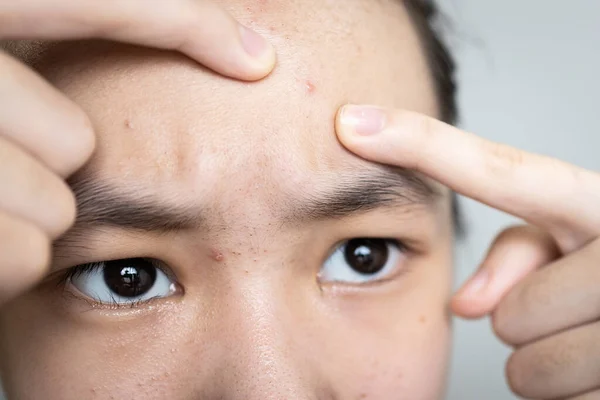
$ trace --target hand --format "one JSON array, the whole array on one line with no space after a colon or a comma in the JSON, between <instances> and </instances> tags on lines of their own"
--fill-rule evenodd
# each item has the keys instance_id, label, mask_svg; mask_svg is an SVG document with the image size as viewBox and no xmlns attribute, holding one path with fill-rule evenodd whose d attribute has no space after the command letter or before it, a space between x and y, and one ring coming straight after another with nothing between
<instances>
[{"instance_id":1,"label":"hand","mask_svg":"<svg viewBox=\"0 0 600 400\"><path fill-rule=\"evenodd\" d=\"M51 242L68 229L75 218L75 204L73 195L63 180L86 162L93 152L95 139L91 125L83 111L23 64L0 51L0 305L41 279L49 263ZM180 51L220 73L231 77L248 80L259 79L271 71L275 62L274 51L268 43L251 31L242 27L220 8L208 1L188 0L130 0L126 1L80 0L9 0L0 2L0 39L30 39L53 40L96 37Z\"/></svg>"},{"instance_id":2,"label":"hand","mask_svg":"<svg viewBox=\"0 0 600 400\"><path fill-rule=\"evenodd\" d=\"M428 117L407 111L370 108L360 109L349 106L337 114L336 127L340 141L351 151L372 161L414 169L438 181L459 193L523 219L531 225L510 228L499 235L479 270L453 298L452 307L456 314L472 319L492 313L494 330L502 340L516 348L507 364L507 377L512 390L522 397L541 399L600 399L600 259L600 175L550 158L531 154L503 145L490 142Z\"/></svg>"}]
</instances>

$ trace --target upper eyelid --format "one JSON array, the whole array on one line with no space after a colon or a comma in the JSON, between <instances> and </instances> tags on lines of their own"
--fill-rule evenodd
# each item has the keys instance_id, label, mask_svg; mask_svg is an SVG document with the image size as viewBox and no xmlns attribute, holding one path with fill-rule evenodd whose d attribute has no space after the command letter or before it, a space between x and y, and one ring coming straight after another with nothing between
<instances>
[{"instance_id":1,"label":"upper eyelid","mask_svg":"<svg viewBox=\"0 0 600 400\"><path fill-rule=\"evenodd\" d=\"M144 259L150 261L153 266L158 269L162 272L171 280L178 283L178 279L172 268L170 267L164 262L158 259L153 258L139 257L132 257L130 258L125 258L108 260L94 261L80 264L70 267L65 268L63 271L57 271L62 273L66 278L71 278L77 274L85 272L85 268L94 268L91 266L99 264L108 262L113 261L135 259Z\"/></svg>"}]
</instances>

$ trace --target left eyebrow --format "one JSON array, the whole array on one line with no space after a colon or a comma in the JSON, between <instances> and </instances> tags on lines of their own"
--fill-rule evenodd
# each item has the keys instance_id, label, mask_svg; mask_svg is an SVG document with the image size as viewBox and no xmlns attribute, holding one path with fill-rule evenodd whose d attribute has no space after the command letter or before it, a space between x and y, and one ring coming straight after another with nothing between
<instances>
[{"instance_id":1,"label":"left eyebrow","mask_svg":"<svg viewBox=\"0 0 600 400\"><path fill-rule=\"evenodd\" d=\"M381 208L409 206L418 206L431 207L436 204L436 200L443 196L442 191L422 178L413 171L407 169L384 166L380 166L359 171L352 175L344 174L340 176L335 184L331 189L300 198L291 205L285 219L286 221L295 222L347 217L353 214L366 212Z\"/></svg>"}]
</instances>

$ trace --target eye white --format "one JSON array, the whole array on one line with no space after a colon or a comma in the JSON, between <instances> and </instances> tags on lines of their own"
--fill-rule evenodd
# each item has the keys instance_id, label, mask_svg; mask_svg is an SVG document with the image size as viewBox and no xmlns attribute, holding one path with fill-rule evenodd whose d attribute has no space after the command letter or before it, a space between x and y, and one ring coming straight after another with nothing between
<instances>
[{"instance_id":1,"label":"eye white","mask_svg":"<svg viewBox=\"0 0 600 400\"><path fill-rule=\"evenodd\" d=\"M155 298L163 298L172 295L175 291L175 283L170 280L160 268L156 268L156 277L151 287L145 292L138 296L132 297L118 295L107 285L104 275L104 270L106 267L106 262L98 262L76 274L70 278L70 283L82 293L97 302L107 304L128 304L148 300Z\"/></svg>"},{"instance_id":2,"label":"eye white","mask_svg":"<svg viewBox=\"0 0 600 400\"><path fill-rule=\"evenodd\" d=\"M372 274L366 274L356 271L346 260L345 254L348 241L345 241L342 245L338 246L328 259L324 263L319 273L319 280L325 282L335 282L357 284L366 283L380 280L394 273L398 266L398 262L402 256L402 251L395 245L387 240L385 243L388 253L385 263L380 270Z\"/></svg>"}]
</instances>

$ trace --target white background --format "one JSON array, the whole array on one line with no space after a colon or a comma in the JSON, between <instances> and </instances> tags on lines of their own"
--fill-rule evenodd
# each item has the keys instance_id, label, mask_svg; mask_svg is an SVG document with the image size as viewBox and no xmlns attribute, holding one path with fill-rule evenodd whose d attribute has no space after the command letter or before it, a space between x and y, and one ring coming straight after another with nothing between
<instances>
[{"instance_id":1,"label":"white background","mask_svg":"<svg viewBox=\"0 0 600 400\"><path fill-rule=\"evenodd\" d=\"M553 156L600 172L600 116L597 97L600 93L600 53L600 1L589 0L437 0L451 20L450 39L460 68L458 76L460 85L459 99L462 116L461 126L484 137L532 151ZM455 321L455 347L449 395L450 400L486 400L513 399L504 381L504 363L509 353L493 336L487 320L479 322ZM516 221L505 215L470 201L463 201L462 205L468 220L469 237L458 252L457 269L457 284L462 282L474 270L497 231Z\"/></svg>"}]
</instances>

